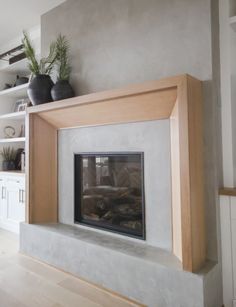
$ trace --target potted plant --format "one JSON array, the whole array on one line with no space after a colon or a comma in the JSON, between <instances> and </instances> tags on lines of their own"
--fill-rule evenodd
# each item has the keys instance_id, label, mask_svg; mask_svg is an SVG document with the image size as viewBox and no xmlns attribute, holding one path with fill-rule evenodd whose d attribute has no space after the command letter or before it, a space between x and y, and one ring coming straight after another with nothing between
<instances>
[{"instance_id":1,"label":"potted plant","mask_svg":"<svg viewBox=\"0 0 236 307\"><path fill-rule=\"evenodd\" d=\"M12 170L16 169L15 168L16 150L14 148L8 147L3 147L2 151L0 153L3 159L2 166L3 171Z\"/></svg>"},{"instance_id":2,"label":"potted plant","mask_svg":"<svg viewBox=\"0 0 236 307\"><path fill-rule=\"evenodd\" d=\"M69 45L67 40L65 36L63 36L60 34L57 39L56 42L56 55L57 53L55 64L57 72L57 80L51 91L51 94L54 101L59 100L61 100L69 98L74 97L74 92L69 82L71 68L69 64L69 58L68 54L69 50Z\"/></svg>"},{"instance_id":3,"label":"potted plant","mask_svg":"<svg viewBox=\"0 0 236 307\"><path fill-rule=\"evenodd\" d=\"M56 46L55 42L50 45L50 49L48 57L42 58L38 61L36 57L35 51L26 32L23 32L23 38L22 42L24 49L25 54L29 62L29 68L32 74L32 78L29 85L28 90L28 95L33 105L36 105L44 103L51 102L52 100L51 93L51 89L54 84L51 79L50 75L53 69L57 56L56 50Z\"/></svg>"}]
</instances>

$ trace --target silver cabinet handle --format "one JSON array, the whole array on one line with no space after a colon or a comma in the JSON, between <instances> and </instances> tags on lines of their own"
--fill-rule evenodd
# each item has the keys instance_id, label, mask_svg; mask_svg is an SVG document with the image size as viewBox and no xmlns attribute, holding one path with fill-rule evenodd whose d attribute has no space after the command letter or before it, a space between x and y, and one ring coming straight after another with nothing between
<instances>
[{"instance_id":1,"label":"silver cabinet handle","mask_svg":"<svg viewBox=\"0 0 236 307\"><path fill-rule=\"evenodd\" d=\"M25 192L26 191L22 190L22 203L26 202L25 201Z\"/></svg>"},{"instance_id":2,"label":"silver cabinet handle","mask_svg":"<svg viewBox=\"0 0 236 307\"><path fill-rule=\"evenodd\" d=\"M25 191L21 189L19 189L19 203L24 203L24 195Z\"/></svg>"},{"instance_id":3,"label":"silver cabinet handle","mask_svg":"<svg viewBox=\"0 0 236 307\"><path fill-rule=\"evenodd\" d=\"M6 187L2 187L2 199L6 199Z\"/></svg>"}]
</instances>

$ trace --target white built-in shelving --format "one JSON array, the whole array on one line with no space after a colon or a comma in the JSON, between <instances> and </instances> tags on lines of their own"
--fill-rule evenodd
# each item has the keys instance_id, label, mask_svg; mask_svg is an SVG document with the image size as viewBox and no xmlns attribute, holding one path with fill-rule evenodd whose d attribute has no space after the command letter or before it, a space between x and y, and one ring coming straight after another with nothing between
<instances>
[{"instance_id":1,"label":"white built-in shelving","mask_svg":"<svg viewBox=\"0 0 236 307\"><path fill-rule=\"evenodd\" d=\"M20 137L24 129L26 111L17 111L17 106L20 102L21 99L28 98L27 94L28 84L24 84L19 86L15 86L4 90L7 84L14 85L18 77L29 77L30 73L27 59L23 59L10 65L6 62L0 60L0 151L5 147L12 147L16 149L24 148L26 139L25 137ZM15 170L11 171L1 171L2 167L2 158L0 155L0 190L5 192L7 196L4 199L0 197L0 228L17 232L19 231L19 222L24 221L25 213L25 176L24 172ZM30 37L36 52L36 56L40 54L40 25L28 31ZM22 35L1 48L1 54L17 46L21 43ZM13 138L6 138L5 132L7 126L13 127L15 131L15 134Z\"/></svg>"},{"instance_id":2,"label":"white built-in shelving","mask_svg":"<svg viewBox=\"0 0 236 307\"><path fill-rule=\"evenodd\" d=\"M27 97L27 95L28 83L25 83L25 84L17 86L7 89L0 91L0 96L4 97L5 96L16 99L18 99L22 98Z\"/></svg>"},{"instance_id":3,"label":"white built-in shelving","mask_svg":"<svg viewBox=\"0 0 236 307\"><path fill-rule=\"evenodd\" d=\"M25 123L25 119L26 111L19 111L13 112L16 108L16 103L21 99L27 98L28 83L23 84L18 86L14 86L6 89L4 89L6 83L10 84L14 84L16 80L17 76L22 77L29 76L30 73L27 67L27 61L28 60L24 59L10 65L7 63L1 63L0 68L0 87L4 90L0 90L0 151L4 146L8 146L16 148L25 148L25 137L18 137L21 133L22 128ZM14 128L16 132L15 137L10 138L4 137L4 130L7 125ZM14 174L13 170L12 174ZM15 171L17 173L19 171Z\"/></svg>"},{"instance_id":4,"label":"white built-in shelving","mask_svg":"<svg viewBox=\"0 0 236 307\"><path fill-rule=\"evenodd\" d=\"M26 58L23 59L19 61L9 65L7 62L2 64L0 68L1 71L5 73L12 74L17 74L21 76L21 75L25 76L29 74L28 63Z\"/></svg>"},{"instance_id":5,"label":"white built-in shelving","mask_svg":"<svg viewBox=\"0 0 236 307\"><path fill-rule=\"evenodd\" d=\"M25 142L25 137L17 137L15 138L6 138L0 139L0 143L20 143Z\"/></svg>"},{"instance_id":6,"label":"white built-in shelving","mask_svg":"<svg viewBox=\"0 0 236 307\"><path fill-rule=\"evenodd\" d=\"M18 111L20 112L16 112L8 113L0 115L0 120L24 120L25 118L26 112L24 111Z\"/></svg>"}]
</instances>

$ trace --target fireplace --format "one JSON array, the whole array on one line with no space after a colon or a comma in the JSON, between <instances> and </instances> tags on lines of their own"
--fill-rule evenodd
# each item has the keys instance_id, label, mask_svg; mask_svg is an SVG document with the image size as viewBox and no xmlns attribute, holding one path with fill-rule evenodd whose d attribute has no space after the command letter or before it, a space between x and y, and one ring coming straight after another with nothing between
<instances>
[{"instance_id":1,"label":"fireplace","mask_svg":"<svg viewBox=\"0 0 236 307\"><path fill-rule=\"evenodd\" d=\"M145 221L144 188L144 164L143 153L139 152L130 152L126 153L122 152L116 153L87 153L75 154L75 201L74 222L92 227L142 239L145 239Z\"/></svg>"}]
</instances>

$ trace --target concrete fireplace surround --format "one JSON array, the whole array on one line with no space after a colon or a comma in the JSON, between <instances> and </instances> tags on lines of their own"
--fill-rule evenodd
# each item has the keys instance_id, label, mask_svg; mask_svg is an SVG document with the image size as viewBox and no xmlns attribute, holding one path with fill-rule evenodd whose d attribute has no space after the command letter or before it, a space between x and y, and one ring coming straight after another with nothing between
<instances>
[{"instance_id":1,"label":"concrete fireplace surround","mask_svg":"<svg viewBox=\"0 0 236 307\"><path fill-rule=\"evenodd\" d=\"M171 199L171 172L170 149L170 125L168 120L162 120L160 121L155 121L115 125L64 130L60 131L58 136L59 140L58 145L58 179L59 222L70 225L74 225L74 153L91 152L144 152L144 158L145 211L146 229L146 244L166 249L172 251Z\"/></svg>"},{"instance_id":2,"label":"concrete fireplace surround","mask_svg":"<svg viewBox=\"0 0 236 307\"><path fill-rule=\"evenodd\" d=\"M29 108L27 118L28 156L27 154L28 186L27 201L28 205L27 222L21 225L20 238L20 251L49 264L136 300L151 307L157 306L166 307L208 307L217 306L218 300L216 292L220 267L216 263L205 261L205 252L204 213L202 200L201 145L201 88L199 80L185 75L131 87L127 89L88 95L61 102ZM143 150L150 159L147 164L148 174L145 173L145 184L151 189L149 181L154 175L149 164L157 159L158 175L162 185L158 195L148 196L147 211L153 208L155 199L160 212L156 226L154 220L156 213L145 220L153 226L147 229L147 243L81 227L73 226L73 201L71 185L73 181L73 170L71 162L75 151L98 151L123 150ZM77 130L59 131L59 139L57 128L84 127ZM57 173L59 177L59 205L57 201ZM110 136L110 141L101 147L100 142ZM119 130L118 136L113 142L111 136ZM146 134L158 139L152 141ZM131 143L130 136L137 140ZM105 124L105 126L84 128L90 126L99 126ZM153 231L159 231L155 237Z\"/></svg>"}]
</instances>

